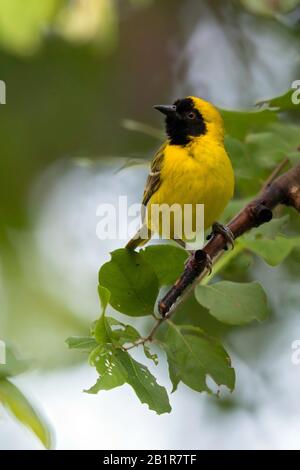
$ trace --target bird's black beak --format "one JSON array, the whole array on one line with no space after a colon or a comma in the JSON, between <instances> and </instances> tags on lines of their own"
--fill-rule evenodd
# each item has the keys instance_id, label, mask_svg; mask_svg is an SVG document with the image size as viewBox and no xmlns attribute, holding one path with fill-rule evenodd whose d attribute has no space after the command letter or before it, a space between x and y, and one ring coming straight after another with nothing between
<instances>
[{"instance_id":1,"label":"bird's black beak","mask_svg":"<svg viewBox=\"0 0 300 470\"><path fill-rule=\"evenodd\" d=\"M157 110L163 114L167 116L174 115L172 114L176 113L176 106L174 105L156 105L152 107Z\"/></svg>"}]
</instances>

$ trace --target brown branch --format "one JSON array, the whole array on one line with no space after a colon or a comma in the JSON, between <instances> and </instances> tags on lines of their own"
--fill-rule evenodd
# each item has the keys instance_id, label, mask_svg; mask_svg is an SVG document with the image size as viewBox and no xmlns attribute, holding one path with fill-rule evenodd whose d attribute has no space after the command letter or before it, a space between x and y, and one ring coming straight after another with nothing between
<instances>
[{"instance_id":1,"label":"brown branch","mask_svg":"<svg viewBox=\"0 0 300 470\"><path fill-rule=\"evenodd\" d=\"M269 221L272 219L272 211L277 205L282 204L293 207L300 213L300 163L296 166L280 176L276 176L286 164L285 159L275 170L268 179L258 196L254 199L229 222L228 227L231 231L235 239L242 235L249 230ZM165 319L170 318L177 306L207 272L207 255L213 260L220 256L226 246L226 241L222 234L217 234L210 239L203 249L195 252L188 261L182 274L168 292L161 300L158 305L159 312Z\"/></svg>"}]
</instances>

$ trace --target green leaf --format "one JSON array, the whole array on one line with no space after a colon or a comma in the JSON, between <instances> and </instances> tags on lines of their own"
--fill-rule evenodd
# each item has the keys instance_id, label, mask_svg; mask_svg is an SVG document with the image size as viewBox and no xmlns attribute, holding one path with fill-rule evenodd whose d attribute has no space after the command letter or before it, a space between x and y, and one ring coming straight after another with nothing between
<instances>
[{"instance_id":1,"label":"green leaf","mask_svg":"<svg viewBox=\"0 0 300 470\"><path fill-rule=\"evenodd\" d=\"M209 310L211 315L218 319L221 322L234 325L240 325L245 324L254 320L262 321L266 319L268 315L267 297L262 287L258 282L244 283L238 283L227 281L223 281L208 285L198 285L195 290L195 295L198 302Z\"/></svg>"},{"instance_id":2,"label":"green leaf","mask_svg":"<svg viewBox=\"0 0 300 470\"><path fill-rule=\"evenodd\" d=\"M246 151L250 161L257 167L268 169L270 171L280 162L287 157L291 161L295 160L297 154L297 159L299 159L300 153L298 150L300 142L299 133L299 127L294 125L274 123L263 132L249 134L246 139ZM289 168L287 165L285 169ZM242 160L241 165L244 160Z\"/></svg>"},{"instance_id":3,"label":"green leaf","mask_svg":"<svg viewBox=\"0 0 300 470\"><path fill-rule=\"evenodd\" d=\"M244 7L248 9L252 13L257 15L270 16L275 16L286 13L292 10L299 4L299 0L278 0L274 1L266 0L240 0Z\"/></svg>"},{"instance_id":4,"label":"green leaf","mask_svg":"<svg viewBox=\"0 0 300 470\"><path fill-rule=\"evenodd\" d=\"M15 385L6 379L0 379L0 401L3 405L6 408L23 424L29 428L38 438L48 450L51 446L51 434L46 423L32 406L27 399Z\"/></svg>"},{"instance_id":5,"label":"green leaf","mask_svg":"<svg viewBox=\"0 0 300 470\"><path fill-rule=\"evenodd\" d=\"M241 244L246 248L250 250L257 255L266 261L270 266L276 266L284 261L290 254L294 248L300 246L300 237L290 238L290 239L282 236L278 236L274 239L269 239L265 238L261 239L241 239Z\"/></svg>"},{"instance_id":6,"label":"green leaf","mask_svg":"<svg viewBox=\"0 0 300 470\"><path fill-rule=\"evenodd\" d=\"M111 342L111 330L108 322L105 316L106 310L111 297L110 291L104 287L99 285L98 288L99 297L101 306L102 312L100 319L95 322L92 329L92 333L95 337L96 341L100 344L103 344Z\"/></svg>"},{"instance_id":7,"label":"green leaf","mask_svg":"<svg viewBox=\"0 0 300 470\"><path fill-rule=\"evenodd\" d=\"M107 343L111 343L118 347L125 345L127 343L132 343L136 341L141 338L140 334L135 328L130 325L126 325L118 320L112 317L105 317L104 312L98 321L97 321L94 329L94 333L97 340L99 344L105 345Z\"/></svg>"},{"instance_id":8,"label":"green leaf","mask_svg":"<svg viewBox=\"0 0 300 470\"><path fill-rule=\"evenodd\" d=\"M251 132L260 131L278 120L276 113L268 109L264 110L236 111L226 110L222 109L224 110L220 110L224 121L225 129L226 133L232 137L242 140L246 137L245 136Z\"/></svg>"},{"instance_id":9,"label":"green leaf","mask_svg":"<svg viewBox=\"0 0 300 470\"><path fill-rule=\"evenodd\" d=\"M168 321L168 329L163 343L168 359L170 377L175 391L180 380L188 386L193 389L200 392L205 391L211 394L211 390L207 384L207 376L211 377L218 386L224 385L233 391L235 380L235 375L234 370L231 366L230 358L218 340L207 336L199 327L185 326L179 326Z\"/></svg>"},{"instance_id":10,"label":"green leaf","mask_svg":"<svg viewBox=\"0 0 300 470\"><path fill-rule=\"evenodd\" d=\"M275 266L281 263L292 251L296 247L300 246L300 238L298 237L288 238L281 234L283 228L289 219L289 215L283 217L274 219L267 224L261 226L240 238L240 245L249 250L263 259L271 266Z\"/></svg>"},{"instance_id":11,"label":"green leaf","mask_svg":"<svg viewBox=\"0 0 300 470\"><path fill-rule=\"evenodd\" d=\"M278 237L274 240L265 239L249 240L250 239L240 240L243 246L262 258L271 266L275 266L279 264L289 255L293 248L293 245L290 244L288 239L282 237Z\"/></svg>"},{"instance_id":12,"label":"green leaf","mask_svg":"<svg viewBox=\"0 0 300 470\"><path fill-rule=\"evenodd\" d=\"M144 344L143 347L144 352L145 356L149 359L156 365L158 365L158 358L157 354L153 353L150 348L147 344Z\"/></svg>"},{"instance_id":13,"label":"green leaf","mask_svg":"<svg viewBox=\"0 0 300 470\"><path fill-rule=\"evenodd\" d=\"M134 360L129 354L123 351L119 350L118 355L120 361L127 373L127 383L131 386L142 403L146 403L150 409L155 411L158 414L169 413L171 409L168 396L166 389L158 384L155 377L150 372L147 367Z\"/></svg>"},{"instance_id":14,"label":"green leaf","mask_svg":"<svg viewBox=\"0 0 300 470\"><path fill-rule=\"evenodd\" d=\"M167 393L164 387L160 386L157 382L155 378L145 366L136 361L126 352L120 349L115 349L111 346L108 345L104 346L99 346L96 350L92 352L90 359L91 364L95 366L100 376L95 385L86 392L95 394L102 390L109 390L127 383L131 386L142 403L146 403L150 409L155 411L159 414L170 412L171 410Z\"/></svg>"},{"instance_id":15,"label":"green leaf","mask_svg":"<svg viewBox=\"0 0 300 470\"><path fill-rule=\"evenodd\" d=\"M6 363L4 364L0 364L0 379L8 377L12 377L18 375L22 373L29 368L30 363L28 362L30 361L18 359L14 352L10 347L6 346L5 350L5 354L6 358L5 359Z\"/></svg>"},{"instance_id":16,"label":"green leaf","mask_svg":"<svg viewBox=\"0 0 300 470\"><path fill-rule=\"evenodd\" d=\"M167 354L168 366L169 370L169 374L172 385L172 389L171 393L174 393L177 389L181 379L180 370L180 369L177 365L176 361L172 359L171 352L168 353L167 346L168 345L165 345L165 349Z\"/></svg>"},{"instance_id":17,"label":"green leaf","mask_svg":"<svg viewBox=\"0 0 300 470\"><path fill-rule=\"evenodd\" d=\"M98 346L98 345L97 341L91 336L81 337L74 336L72 337L67 338L66 342L69 348L72 349L77 349L82 350L86 352L91 352L94 348Z\"/></svg>"},{"instance_id":18,"label":"green leaf","mask_svg":"<svg viewBox=\"0 0 300 470\"><path fill-rule=\"evenodd\" d=\"M100 376L95 385L85 392L93 394L97 393L101 390L109 390L117 387L123 385L126 381L126 372L123 368L122 365L118 359L117 352L112 345L99 345L90 355L90 364L95 367Z\"/></svg>"},{"instance_id":19,"label":"green leaf","mask_svg":"<svg viewBox=\"0 0 300 470\"><path fill-rule=\"evenodd\" d=\"M284 169L286 170L292 162L299 159L299 153L297 149L299 146L299 127L276 122L268 122L265 126L261 125L257 130L249 130L241 141L229 135L225 135L225 145L232 162L236 179L236 192L240 198L247 198L258 192L264 182L275 167L287 157L289 160Z\"/></svg>"},{"instance_id":20,"label":"green leaf","mask_svg":"<svg viewBox=\"0 0 300 470\"><path fill-rule=\"evenodd\" d=\"M105 317L102 315L95 323L94 330L95 338L91 336L81 337L71 337L66 340L66 342L70 349L80 349L84 351L90 352L97 347L109 343L119 347L128 343L132 343L142 338L141 335L135 328L130 325L126 325L111 317Z\"/></svg>"},{"instance_id":21,"label":"green leaf","mask_svg":"<svg viewBox=\"0 0 300 470\"><path fill-rule=\"evenodd\" d=\"M281 95L270 99L262 100L257 103L257 106L267 106L272 109L276 109L283 112L285 111L289 111L291 110L299 112L300 108L299 103L298 105L293 103L292 98L293 94L295 93L295 89L292 88L288 90L288 91Z\"/></svg>"},{"instance_id":22,"label":"green leaf","mask_svg":"<svg viewBox=\"0 0 300 470\"><path fill-rule=\"evenodd\" d=\"M184 268L184 264L188 256L187 252L183 249L175 246L169 245L155 245L149 246L139 252L144 259L146 261L151 265L157 276L160 285L168 285L174 283L179 276L182 272Z\"/></svg>"},{"instance_id":23,"label":"green leaf","mask_svg":"<svg viewBox=\"0 0 300 470\"><path fill-rule=\"evenodd\" d=\"M241 178L246 178L250 177L250 176L253 171L253 164L251 165L252 162L247 158L246 148L246 144L236 138L230 136L226 133L224 143L225 141L225 147L228 154L231 160L234 170L236 177Z\"/></svg>"},{"instance_id":24,"label":"green leaf","mask_svg":"<svg viewBox=\"0 0 300 470\"><path fill-rule=\"evenodd\" d=\"M114 343L114 344L122 346L128 343L133 343L141 338L140 334L134 327L130 325L126 325L115 319L108 317L108 321L111 327L111 337Z\"/></svg>"},{"instance_id":25,"label":"green leaf","mask_svg":"<svg viewBox=\"0 0 300 470\"><path fill-rule=\"evenodd\" d=\"M151 265L138 253L123 249L119 249L111 253L111 260L102 266L99 273L99 279L100 285L106 287L111 293L110 303L112 307L121 312L130 316L143 316L152 314L159 289L159 285L157 277Z\"/></svg>"},{"instance_id":26,"label":"green leaf","mask_svg":"<svg viewBox=\"0 0 300 470\"><path fill-rule=\"evenodd\" d=\"M100 285L98 287L98 292L102 310L102 314L105 314L107 307L110 301L111 295L110 291L104 287Z\"/></svg>"},{"instance_id":27,"label":"green leaf","mask_svg":"<svg viewBox=\"0 0 300 470\"><path fill-rule=\"evenodd\" d=\"M260 227L254 229L243 237L243 238L252 239L262 238L275 239L278 234L282 233L283 229L286 225L289 220L289 215L285 215L285 216L278 218L274 218L269 222L260 226Z\"/></svg>"},{"instance_id":28,"label":"green leaf","mask_svg":"<svg viewBox=\"0 0 300 470\"><path fill-rule=\"evenodd\" d=\"M141 335L132 325L127 325L111 317L106 317L110 329L109 336L109 341L112 342L114 346L119 347L125 346L127 344L132 344L143 338ZM151 352L150 348L146 343L143 346L144 353L147 358L153 361L156 366L158 363L158 358L157 354Z\"/></svg>"}]
</instances>

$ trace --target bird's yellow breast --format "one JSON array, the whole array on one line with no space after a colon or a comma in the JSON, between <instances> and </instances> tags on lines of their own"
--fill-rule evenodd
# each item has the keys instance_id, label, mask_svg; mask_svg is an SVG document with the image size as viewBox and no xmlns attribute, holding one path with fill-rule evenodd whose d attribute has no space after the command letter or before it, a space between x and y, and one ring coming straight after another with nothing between
<instances>
[{"instance_id":1,"label":"bird's yellow breast","mask_svg":"<svg viewBox=\"0 0 300 470\"><path fill-rule=\"evenodd\" d=\"M193 218L195 218L195 210L196 204L204 204L204 228L207 229L221 214L231 198L234 190L234 176L231 163L222 143L214 141L207 136L200 136L187 146L167 145L164 152L164 157L161 169L161 185L151 198L148 204L148 226L151 230L159 233L163 236L161 225L153 221L149 215L152 204L166 204L170 206L177 204L181 205L190 204L193 206Z\"/></svg>"}]
</instances>

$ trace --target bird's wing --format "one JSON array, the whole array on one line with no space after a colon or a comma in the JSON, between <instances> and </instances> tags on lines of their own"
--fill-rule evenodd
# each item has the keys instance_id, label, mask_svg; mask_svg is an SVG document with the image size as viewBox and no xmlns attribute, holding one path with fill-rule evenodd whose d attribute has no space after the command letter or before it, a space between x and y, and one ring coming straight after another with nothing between
<instances>
[{"instance_id":1,"label":"bird's wing","mask_svg":"<svg viewBox=\"0 0 300 470\"><path fill-rule=\"evenodd\" d=\"M164 157L164 152L167 145L166 141L159 149L155 155L151 163L150 172L147 179L143 196L142 205L143 203L142 212L142 221L144 221L145 213L145 209L148 203L152 196L158 189L161 183L161 169Z\"/></svg>"}]
</instances>

